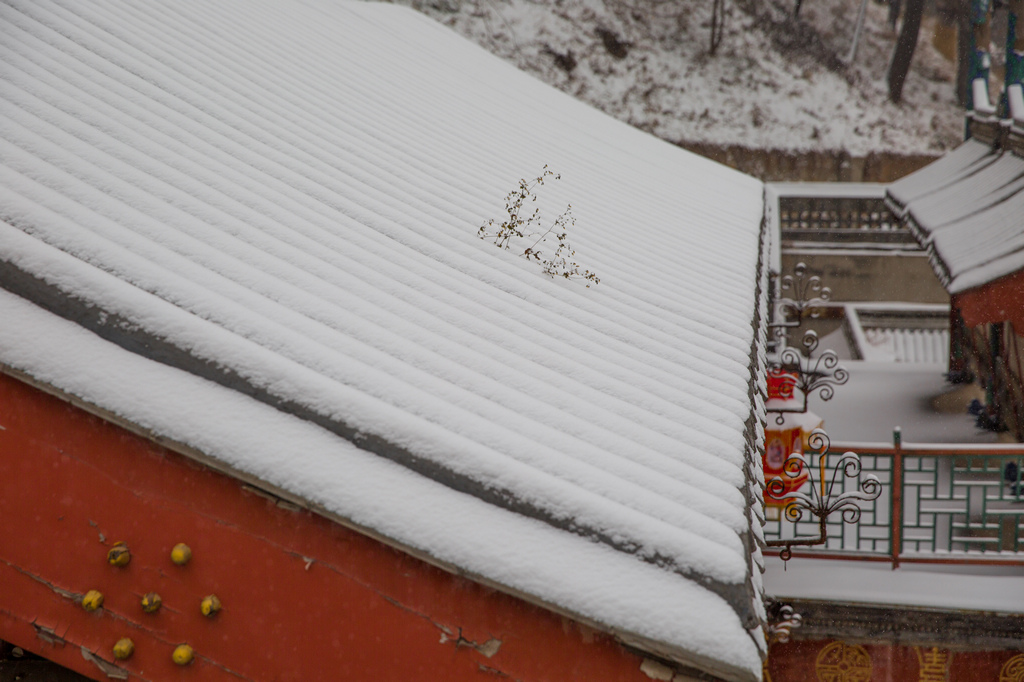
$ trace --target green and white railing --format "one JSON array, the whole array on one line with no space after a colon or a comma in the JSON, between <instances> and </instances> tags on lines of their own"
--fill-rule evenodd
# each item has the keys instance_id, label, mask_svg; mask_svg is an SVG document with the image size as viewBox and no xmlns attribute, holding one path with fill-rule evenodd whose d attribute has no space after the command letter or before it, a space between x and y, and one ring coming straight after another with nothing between
<instances>
[{"instance_id":1,"label":"green and white railing","mask_svg":"<svg viewBox=\"0 0 1024 682\"><path fill-rule=\"evenodd\" d=\"M873 474L882 485L882 494L875 500L858 502L861 511L856 523L844 523L840 515L827 519L827 543L821 546L793 549L793 555L891 561L895 565L904 562L959 563L1001 563L1024 564L1024 445L919 445L899 443L898 433L892 445L833 443L826 452L826 468L833 469L847 451L859 453L862 478ZM769 519L764 529L767 541L819 536L819 520L810 517L792 523L777 509L769 508Z\"/></svg>"}]
</instances>

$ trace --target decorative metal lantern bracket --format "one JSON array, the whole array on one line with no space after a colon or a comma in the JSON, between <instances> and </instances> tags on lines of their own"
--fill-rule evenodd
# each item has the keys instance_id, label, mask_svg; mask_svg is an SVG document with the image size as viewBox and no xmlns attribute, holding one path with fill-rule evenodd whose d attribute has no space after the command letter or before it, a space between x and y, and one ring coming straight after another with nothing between
<instances>
[{"instance_id":1,"label":"decorative metal lantern bracket","mask_svg":"<svg viewBox=\"0 0 1024 682\"><path fill-rule=\"evenodd\" d=\"M861 477L861 464L859 456L851 451L842 454L829 476L827 461L830 441L824 430L816 429L809 437L809 463L801 454L790 454L782 469L787 476L794 478L807 475L807 483L795 491L786 492L786 485L781 477L774 477L767 483L766 495L784 503L783 516L793 523L801 522L808 513L819 520L819 537L800 537L766 542L768 547L781 547L780 558L787 562L792 556L792 547L820 545L827 542L827 523L830 515L840 512L844 523L858 523L861 513L859 501L874 501L880 496L882 488L878 478L871 474ZM852 490L846 490L848 478L857 482Z\"/></svg>"},{"instance_id":2,"label":"decorative metal lantern bracket","mask_svg":"<svg viewBox=\"0 0 1024 682\"><path fill-rule=\"evenodd\" d=\"M776 424L781 425L784 421L784 413L807 413L809 396L816 391L822 400L827 401L833 397L836 386L845 384L849 378L849 372L839 365L838 355L831 349L823 351L817 358L813 356L819 344L818 335L812 330L807 330L804 334L801 344L803 352L796 347L788 346L780 352L778 361L771 363L768 372L775 375L786 374L794 375L793 389L801 393L801 403L797 406L773 406L768 412L777 413Z\"/></svg>"},{"instance_id":3,"label":"decorative metal lantern bracket","mask_svg":"<svg viewBox=\"0 0 1024 682\"><path fill-rule=\"evenodd\" d=\"M834 468L827 468L830 440L823 429L815 429L808 438L808 451L803 454L790 454L782 465L783 477L774 477L767 482L766 495L782 503L784 517L795 524L809 514L818 520L819 532L817 537L800 537L766 542L768 547L781 547L780 558L790 560L793 546L811 546L827 544L829 516L839 512L844 523L858 523L861 513L859 501L873 501L881 495L881 484L875 475L861 476L860 456L853 452L842 453ZM779 353L778 360L769 365L769 375L791 377L791 394L800 391L800 402L795 405L777 402L767 411L776 413L776 424L783 425L786 413L807 413L810 396L815 393L825 402L833 398L835 387L848 382L849 372L839 365L838 355L831 349L814 356L820 343L816 332L806 329L799 347L785 345ZM800 327L805 319L819 317L821 307L831 299L831 289L822 285L819 276L806 277L806 264L797 263L793 274L781 278L780 292L790 292L790 296L779 298L773 309L775 322L769 325L780 340L786 341L789 329ZM793 480L807 480L796 489L792 489Z\"/></svg>"},{"instance_id":4,"label":"decorative metal lantern bracket","mask_svg":"<svg viewBox=\"0 0 1024 682\"><path fill-rule=\"evenodd\" d=\"M807 265L801 261L794 268L794 273L781 278L779 287L780 297L775 301L773 319L767 326L779 340L786 339L788 329L800 327L806 318L816 318L820 316L822 307L831 300L832 293L830 287L823 286L819 276L806 276ZM787 296L782 296L782 292L788 292Z\"/></svg>"}]
</instances>

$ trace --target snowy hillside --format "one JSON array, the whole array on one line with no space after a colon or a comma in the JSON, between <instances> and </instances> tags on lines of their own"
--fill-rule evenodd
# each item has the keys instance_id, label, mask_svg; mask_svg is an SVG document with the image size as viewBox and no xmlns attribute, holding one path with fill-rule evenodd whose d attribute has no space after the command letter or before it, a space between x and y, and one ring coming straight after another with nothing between
<instances>
[{"instance_id":1,"label":"snowy hillside","mask_svg":"<svg viewBox=\"0 0 1024 682\"><path fill-rule=\"evenodd\" d=\"M963 119L952 90L955 67L932 46L932 23L925 21L901 106L888 102L885 73L896 34L887 24L887 6L868 1L865 27L855 59L847 65L860 0L804 0L799 23L791 19L793 0L725 0L724 35L714 55L709 54L710 24L713 3L708 0L397 0L413 6L529 72L619 118L670 141L792 150L841 150L858 157L874 152L909 153L942 153L962 140Z\"/></svg>"}]
</instances>

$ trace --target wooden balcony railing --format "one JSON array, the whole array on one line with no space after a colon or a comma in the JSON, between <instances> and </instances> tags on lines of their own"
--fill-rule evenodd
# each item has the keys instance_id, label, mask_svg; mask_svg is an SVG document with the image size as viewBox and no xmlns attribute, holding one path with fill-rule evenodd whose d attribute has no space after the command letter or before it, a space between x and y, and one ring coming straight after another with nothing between
<instances>
[{"instance_id":1,"label":"wooden balcony railing","mask_svg":"<svg viewBox=\"0 0 1024 682\"><path fill-rule=\"evenodd\" d=\"M881 496L873 502L862 503L860 522L843 525L838 514L829 518L827 545L793 551L793 555L889 561L896 565L902 562L957 563L999 563L1024 565L1024 445L901 445L898 441L891 446L834 443L827 454L829 465L850 449L860 455L863 474L875 474L884 487ZM817 519L806 518L798 523L770 519L764 529L769 540L818 535Z\"/></svg>"}]
</instances>

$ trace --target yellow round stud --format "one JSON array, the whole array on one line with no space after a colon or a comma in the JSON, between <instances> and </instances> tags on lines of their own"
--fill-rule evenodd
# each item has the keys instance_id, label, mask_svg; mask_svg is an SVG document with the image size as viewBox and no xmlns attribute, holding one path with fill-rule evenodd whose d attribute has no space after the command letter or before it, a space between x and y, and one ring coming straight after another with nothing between
<instances>
[{"instance_id":1,"label":"yellow round stud","mask_svg":"<svg viewBox=\"0 0 1024 682\"><path fill-rule=\"evenodd\" d=\"M203 598L200 605L200 609L202 614L207 617L213 617L221 610L222 606L218 597L212 594Z\"/></svg>"},{"instance_id":2,"label":"yellow round stud","mask_svg":"<svg viewBox=\"0 0 1024 682\"><path fill-rule=\"evenodd\" d=\"M181 644L175 648L172 654L172 659L177 665L184 666L192 662L194 655L193 649L188 644Z\"/></svg>"},{"instance_id":3,"label":"yellow round stud","mask_svg":"<svg viewBox=\"0 0 1024 682\"><path fill-rule=\"evenodd\" d=\"M102 593L96 590L89 590L83 597L81 603L82 607L87 611L92 612L97 610L102 607L104 601L104 597Z\"/></svg>"},{"instance_id":4,"label":"yellow round stud","mask_svg":"<svg viewBox=\"0 0 1024 682\"><path fill-rule=\"evenodd\" d=\"M162 599L158 593L151 592L144 595L141 600L141 606L146 613L153 613L160 609L162 603Z\"/></svg>"},{"instance_id":5,"label":"yellow round stud","mask_svg":"<svg viewBox=\"0 0 1024 682\"><path fill-rule=\"evenodd\" d=\"M171 553L171 558L174 563L182 566L186 564L191 560L192 552L189 546L183 543L179 543L172 548Z\"/></svg>"},{"instance_id":6,"label":"yellow round stud","mask_svg":"<svg viewBox=\"0 0 1024 682\"><path fill-rule=\"evenodd\" d=\"M129 638L123 638L117 641L113 648L113 654L116 659L121 660L125 660L131 657L134 651L134 642Z\"/></svg>"},{"instance_id":7,"label":"yellow round stud","mask_svg":"<svg viewBox=\"0 0 1024 682\"><path fill-rule=\"evenodd\" d=\"M110 564L115 566L122 567L128 565L131 559L131 554L125 542L116 542L112 548L108 552L107 559Z\"/></svg>"}]
</instances>

